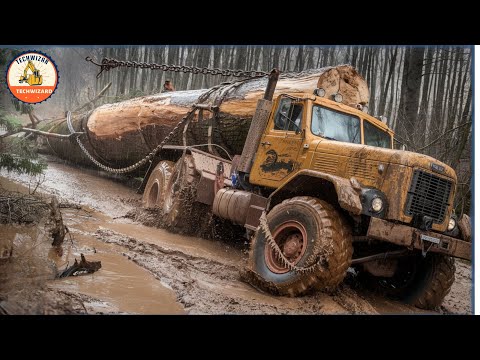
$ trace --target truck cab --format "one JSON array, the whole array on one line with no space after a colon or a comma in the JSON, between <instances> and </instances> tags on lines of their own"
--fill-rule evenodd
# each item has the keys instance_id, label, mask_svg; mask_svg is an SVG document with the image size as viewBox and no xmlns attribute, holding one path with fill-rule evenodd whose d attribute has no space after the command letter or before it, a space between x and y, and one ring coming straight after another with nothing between
<instances>
[{"instance_id":1,"label":"truck cab","mask_svg":"<svg viewBox=\"0 0 480 360\"><path fill-rule=\"evenodd\" d=\"M250 183L277 190L287 186L301 172L306 170L316 172L320 177L310 181L320 184L321 174L357 181L363 191L363 198L377 196L376 207L382 202L380 211L376 212L371 206L362 205L362 214L409 224L419 212L432 219L431 229L440 232L446 232L453 207L454 194L457 180L453 169L433 158L417 153L393 149L394 133L383 121L353 107L322 97L306 94L294 97L285 93L276 98L271 115L261 139L250 176ZM311 195L320 196L316 192Z\"/></svg>"},{"instance_id":2,"label":"truck cab","mask_svg":"<svg viewBox=\"0 0 480 360\"><path fill-rule=\"evenodd\" d=\"M274 101L256 152L248 179L268 201L266 208L267 215L262 218L252 240L249 265L249 282L268 291L293 296L308 292L310 288L331 289L343 280L348 268L352 267L359 278L368 279L367 283L409 303L425 309L434 309L440 305L454 281L454 258L471 259L470 222L468 215L459 220L452 211L457 181L454 169L430 156L393 148L394 133L381 118L376 118L361 110L361 106L343 104L341 94L330 95L331 99L318 95L322 91L314 91L314 94L281 94Z\"/></svg>"}]
</instances>

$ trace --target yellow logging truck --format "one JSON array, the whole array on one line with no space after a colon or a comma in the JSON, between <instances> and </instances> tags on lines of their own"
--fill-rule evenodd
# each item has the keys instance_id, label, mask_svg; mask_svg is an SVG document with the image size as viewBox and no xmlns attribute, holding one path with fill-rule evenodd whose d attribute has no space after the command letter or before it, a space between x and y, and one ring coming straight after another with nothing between
<instances>
[{"instance_id":1,"label":"yellow logging truck","mask_svg":"<svg viewBox=\"0 0 480 360\"><path fill-rule=\"evenodd\" d=\"M470 221L467 215L458 220L453 214L453 204L457 182L456 174L449 166L429 156L393 148L393 131L383 122L354 107L341 104L341 93L330 99L325 98L323 88L298 96L283 94L272 100L279 73L275 69L270 75L264 98L259 101L242 153L229 161L202 151L195 147L167 145L163 148L178 151L181 156L176 163L164 160L159 162L149 176L143 198L146 205L160 205L169 224L181 224L191 216L196 203L207 205L216 216L244 226L251 241L251 247L246 277L253 285L275 294L297 296L316 289L332 289L342 282L351 266L369 283L421 308L432 309L440 305L453 284L455 271L454 258L471 259ZM203 110L212 110L205 106L197 105Z\"/></svg>"}]
</instances>

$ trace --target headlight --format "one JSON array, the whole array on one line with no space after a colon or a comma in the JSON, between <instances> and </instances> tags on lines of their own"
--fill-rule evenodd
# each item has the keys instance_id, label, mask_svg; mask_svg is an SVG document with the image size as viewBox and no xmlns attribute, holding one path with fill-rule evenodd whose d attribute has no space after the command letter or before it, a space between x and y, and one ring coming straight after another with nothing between
<instances>
[{"instance_id":1,"label":"headlight","mask_svg":"<svg viewBox=\"0 0 480 360\"><path fill-rule=\"evenodd\" d=\"M324 97L326 93L324 89L322 88L316 88L313 93L317 96Z\"/></svg>"},{"instance_id":2,"label":"headlight","mask_svg":"<svg viewBox=\"0 0 480 360\"><path fill-rule=\"evenodd\" d=\"M343 96L339 93L337 93L333 95L333 99L337 102L342 102L343 100Z\"/></svg>"},{"instance_id":3,"label":"headlight","mask_svg":"<svg viewBox=\"0 0 480 360\"><path fill-rule=\"evenodd\" d=\"M452 231L455 227L456 225L456 221L452 216L449 221L447 229L448 231Z\"/></svg>"},{"instance_id":4,"label":"headlight","mask_svg":"<svg viewBox=\"0 0 480 360\"><path fill-rule=\"evenodd\" d=\"M383 201L382 199L377 197L372 200L371 204L373 211L378 213L379 212L383 209Z\"/></svg>"}]
</instances>

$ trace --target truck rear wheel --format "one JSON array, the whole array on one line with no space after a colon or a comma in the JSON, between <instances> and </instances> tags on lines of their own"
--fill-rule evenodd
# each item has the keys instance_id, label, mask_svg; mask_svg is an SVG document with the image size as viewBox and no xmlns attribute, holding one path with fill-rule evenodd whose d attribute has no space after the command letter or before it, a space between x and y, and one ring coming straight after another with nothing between
<instances>
[{"instance_id":1,"label":"truck rear wheel","mask_svg":"<svg viewBox=\"0 0 480 360\"><path fill-rule=\"evenodd\" d=\"M363 274L366 281L369 286L384 293L385 294L426 310L435 310L441 305L444 299L449 292L455 279L455 263L454 258L442 254L434 253L428 253L425 258L420 254L412 256L403 257L398 260L398 265L394 275L390 278L376 277L368 273Z\"/></svg>"},{"instance_id":2,"label":"truck rear wheel","mask_svg":"<svg viewBox=\"0 0 480 360\"><path fill-rule=\"evenodd\" d=\"M169 180L166 186L163 210L167 227L173 230L178 230L184 233L190 233L198 222L193 217L193 207L196 196L196 188L199 178L195 169L194 158L190 155L186 155L185 157L178 160L175 165Z\"/></svg>"},{"instance_id":3,"label":"truck rear wheel","mask_svg":"<svg viewBox=\"0 0 480 360\"><path fill-rule=\"evenodd\" d=\"M142 203L144 208L156 208L154 207L162 208L164 203L166 186L168 182L172 172L174 165L174 163L170 161L160 161L156 166L150 175L145 188L142 199Z\"/></svg>"},{"instance_id":4,"label":"truck rear wheel","mask_svg":"<svg viewBox=\"0 0 480 360\"><path fill-rule=\"evenodd\" d=\"M286 200L272 209L267 216L267 223L273 239L289 262L302 271L287 267L267 239L264 231L258 228L251 245L249 264L247 271L249 281L254 285L272 293L281 295L298 296L309 292L314 286L318 289L332 288L336 286L343 280L350 264L353 250L352 246L350 229L341 220L341 215L329 204L324 201L311 197L304 196Z\"/></svg>"}]
</instances>

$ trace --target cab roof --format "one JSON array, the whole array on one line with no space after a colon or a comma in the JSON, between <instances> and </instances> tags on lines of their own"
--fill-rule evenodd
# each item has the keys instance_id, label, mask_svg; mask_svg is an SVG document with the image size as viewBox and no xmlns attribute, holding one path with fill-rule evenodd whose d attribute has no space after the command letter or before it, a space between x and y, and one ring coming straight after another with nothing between
<instances>
[{"instance_id":1,"label":"cab roof","mask_svg":"<svg viewBox=\"0 0 480 360\"><path fill-rule=\"evenodd\" d=\"M384 123L380 120L366 113L351 106L341 103L322 97L316 96L312 94L308 93L296 93L294 94L285 94L287 95L299 97L308 99L312 100L315 104L327 106L327 107L344 112L354 115L367 120L383 130L393 135L394 131L391 129Z\"/></svg>"}]
</instances>

